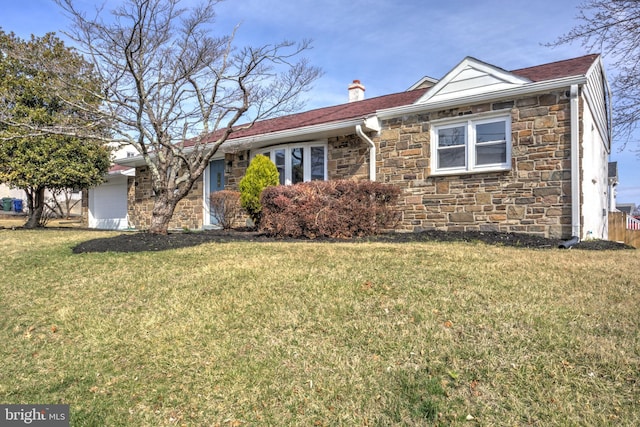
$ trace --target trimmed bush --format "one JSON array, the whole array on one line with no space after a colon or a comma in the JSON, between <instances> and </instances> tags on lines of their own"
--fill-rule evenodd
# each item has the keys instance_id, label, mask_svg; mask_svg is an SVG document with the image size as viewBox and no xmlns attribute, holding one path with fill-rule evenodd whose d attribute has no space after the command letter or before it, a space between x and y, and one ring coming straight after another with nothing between
<instances>
[{"instance_id":1,"label":"trimmed bush","mask_svg":"<svg viewBox=\"0 0 640 427\"><path fill-rule=\"evenodd\" d=\"M241 212L240 193L236 191L228 190L223 190L212 193L210 196L210 210L211 214L222 228L226 230L232 228L234 222Z\"/></svg>"},{"instance_id":2,"label":"trimmed bush","mask_svg":"<svg viewBox=\"0 0 640 427\"><path fill-rule=\"evenodd\" d=\"M260 230L274 237L305 237L311 239L320 237L347 238L377 234L395 227L401 214L396 208L396 204L400 189L395 186L369 181L315 181L288 186L269 187L262 194L262 216Z\"/></svg>"},{"instance_id":3,"label":"trimmed bush","mask_svg":"<svg viewBox=\"0 0 640 427\"><path fill-rule=\"evenodd\" d=\"M267 157L263 155L256 155L249 165L244 176L239 183L241 206L248 214L253 221L256 227L260 224L262 206L260 201L260 197L263 190L270 186L277 186L279 183L279 173L274 163Z\"/></svg>"}]
</instances>

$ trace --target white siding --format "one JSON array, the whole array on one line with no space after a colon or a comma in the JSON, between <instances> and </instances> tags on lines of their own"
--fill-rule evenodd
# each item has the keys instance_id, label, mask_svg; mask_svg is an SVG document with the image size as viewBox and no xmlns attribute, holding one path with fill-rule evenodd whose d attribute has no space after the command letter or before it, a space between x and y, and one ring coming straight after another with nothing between
<instances>
[{"instance_id":1,"label":"white siding","mask_svg":"<svg viewBox=\"0 0 640 427\"><path fill-rule=\"evenodd\" d=\"M596 61L587 76L587 84L583 87L585 100L590 107L593 115L593 120L602 140L607 144L607 149L610 149L610 132L611 120L609 108L610 108L611 96L607 81L604 75L604 71L600 61Z\"/></svg>"},{"instance_id":2,"label":"white siding","mask_svg":"<svg viewBox=\"0 0 640 427\"><path fill-rule=\"evenodd\" d=\"M607 145L598 129L592 110L586 104L583 115L582 168L582 180L581 184L582 196L581 214L583 219L582 240L591 238L604 239L608 238L608 154Z\"/></svg>"}]
</instances>

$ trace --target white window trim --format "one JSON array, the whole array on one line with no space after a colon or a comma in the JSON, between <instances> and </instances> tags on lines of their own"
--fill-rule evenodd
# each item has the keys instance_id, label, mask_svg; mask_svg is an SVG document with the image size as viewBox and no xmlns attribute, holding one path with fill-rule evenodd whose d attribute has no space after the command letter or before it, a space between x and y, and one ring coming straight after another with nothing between
<instances>
[{"instance_id":1,"label":"white window trim","mask_svg":"<svg viewBox=\"0 0 640 427\"><path fill-rule=\"evenodd\" d=\"M302 143L291 143L265 147L252 152L252 158L259 155L269 152L270 154L270 158L275 164L275 152L279 150L285 150L285 185L292 185L291 154L291 150L298 148L302 148L304 152L304 159L311 159L311 147L322 147L324 150L324 155L323 164L324 168L323 173L323 181L327 180L328 173L327 169L328 157L328 145L326 139ZM304 166L303 177L303 181L306 182L311 181L311 163L307 162Z\"/></svg>"},{"instance_id":2,"label":"white window trim","mask_svg":"<svg viewBox=\"0 0 640 427\"><path fill-rule=\"evenodd\" d=\"M440 119L431 121L430 137L431 141L430 148L430 156L431 176L449 175L472 174L489 172L510 170L512 165L511 158L512 139L511 138L511 110L500 110L493 112L476 114L459 117ZM496 164L480 165L476 165L475 134L475 126L479 124L494 122L497 121L505 121L506 151L506 162ZM466 136L465 147L466 157L465 166L461 167L442 168L438 169L438 130L443 128L459 126L466 125Z\"/></svg>"}]
</instances>

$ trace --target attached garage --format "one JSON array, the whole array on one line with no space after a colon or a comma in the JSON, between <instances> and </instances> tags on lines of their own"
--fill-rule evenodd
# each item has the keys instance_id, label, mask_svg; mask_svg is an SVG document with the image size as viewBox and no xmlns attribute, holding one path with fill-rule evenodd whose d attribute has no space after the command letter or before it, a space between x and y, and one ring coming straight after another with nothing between
<instances>
[{"instance_id":1,"label":"attached garage","mask_svg":"<svg viewBox=\"0 0 640 427\"><path fill-rule=\"evenodd\" d=\"M89 190L88 217L88 224L90 228L116 230L121 230L129 228L127 209L127 177L133 174L135 170L126 168L126 170L111 170L106 182L94 188Z\"/></svg>"}]
</instances>

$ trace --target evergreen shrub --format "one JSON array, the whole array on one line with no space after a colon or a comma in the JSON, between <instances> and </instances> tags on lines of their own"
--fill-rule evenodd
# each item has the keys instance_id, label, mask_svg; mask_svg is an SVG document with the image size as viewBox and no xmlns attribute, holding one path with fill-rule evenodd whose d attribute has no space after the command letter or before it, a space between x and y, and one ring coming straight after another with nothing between
<instances>
[{"instance_id":1,"label":"evergreen shrub","mask_svg":"<svg viewBox=\"0 0 640 427\"><path fill-rule=\"evenodd\" d=\"M267 157L263 155L256 155L249 165L244 176L241 180L239 184L241 206L248 214L253 221L256 227L260 224L262 206L260 201L260 197L263 190L270 186L277 186L279 183L279 173L274 163Z\"/></svg>"}]
</instances>

